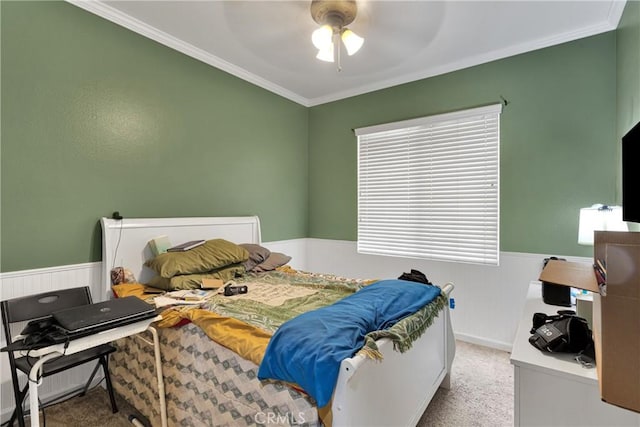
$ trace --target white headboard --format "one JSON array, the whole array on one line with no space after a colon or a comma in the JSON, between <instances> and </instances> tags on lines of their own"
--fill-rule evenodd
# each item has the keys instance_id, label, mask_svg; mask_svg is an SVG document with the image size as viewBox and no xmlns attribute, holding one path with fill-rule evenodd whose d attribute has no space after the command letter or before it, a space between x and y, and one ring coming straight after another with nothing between
<instances>
[{"instance_id":1,"label":"white headboard","mask_svg":"<svg viewBox=\"0 0 640 427\"><path fill-rule=\"evenodd\" d=\"M148 243L151 239L164 235L168 236L171 243L175 245L191 240L221 238L237 243L261 243L260 221L256 215L246 217L203 217L181 218L127 218L118 220L105 217L101 218L102 233L102 282L105 293L100 297L107 298L111 295L110 271L114 267L123 267L132 271L139 282L146 283L153 275L153 271L143 266L143 262L153 257Z\"/></svg>"}]
</instances>

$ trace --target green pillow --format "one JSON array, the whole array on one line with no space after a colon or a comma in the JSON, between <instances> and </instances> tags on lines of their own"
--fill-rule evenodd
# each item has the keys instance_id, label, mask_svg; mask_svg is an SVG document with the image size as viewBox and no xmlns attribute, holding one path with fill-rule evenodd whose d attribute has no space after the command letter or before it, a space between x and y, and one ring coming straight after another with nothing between
<instances>
[{"instance_id":1,"label":"green pillow","mask_svg":"<svg viewBox=\"0 0 640 427\"><path fill-rule=\"evenodd\" d=\"M199 289L203 278L208 278L219 279L226 282L245 272L245 267L241 264L229 265L218 270L206 273L183 275L178 275L171 278L165 278L160 276L156 276L149 281L148 286L166 290Z\"/></svg>"},{"instance_id":2,"label":"green pillow","mask_svg":"<svg viewBox=\"0 0 640 427\"><path fill-rule=\"evenodd\" d=\"M247 261L249 254L247 250L238 245L223 239L209 240L202 245L184 252L169 252L161 254L152 259L145 262L146 266L152 269L161 276L165 278L171 278L177 275L204 273L233 264L241 263Z\"/></svg>"}]
</instances>

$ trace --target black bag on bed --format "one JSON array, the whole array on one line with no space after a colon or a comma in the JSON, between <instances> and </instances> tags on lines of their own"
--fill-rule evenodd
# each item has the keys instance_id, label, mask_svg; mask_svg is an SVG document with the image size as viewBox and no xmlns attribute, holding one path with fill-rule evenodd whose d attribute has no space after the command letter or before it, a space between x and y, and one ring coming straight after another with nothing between
<instances>
[{"instance_id":1,"label":"black bag on bed","mask_svg":"<svg viewBox=\"0 0 640 427\"><path fill-rule=\"evenodd\" d=\"M543 351L548 352L580 353L593 348L593 343L592 334L585 319L576 315L573 311L567 310L560 310L557 315L547 315L543 313L535 313L533 316L533 326L530 332L532 333L529 342L535 347Z\"/></svg>"},{"instance_id":2,"label":"black bag on bed","mask_svg":"<svg viewBox=\"0 0 640 427\"><path fill-rule=\"evenodd\" d=\"M417 282L432 285L432 284L425 275L421 272L417 270L411 269L410 273L404 273L397 279L402 280Z\"/></svg>"}]
</instances>

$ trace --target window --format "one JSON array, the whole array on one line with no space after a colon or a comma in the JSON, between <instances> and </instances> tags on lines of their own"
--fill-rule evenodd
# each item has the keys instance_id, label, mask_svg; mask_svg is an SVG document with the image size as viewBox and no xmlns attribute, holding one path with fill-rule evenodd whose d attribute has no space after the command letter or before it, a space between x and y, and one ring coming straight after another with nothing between
<instances>
[{"instance_id":1,"label":"window","mask_svg":"<svg viewBox=\"0 0 640 427\"><path fill-rule=\"evenodd\" d=\"M358 252L362 253L497 265L499 261L499 152L501 103L473 109L357 129L358 151Z\"/></svg>"}]
</instances>

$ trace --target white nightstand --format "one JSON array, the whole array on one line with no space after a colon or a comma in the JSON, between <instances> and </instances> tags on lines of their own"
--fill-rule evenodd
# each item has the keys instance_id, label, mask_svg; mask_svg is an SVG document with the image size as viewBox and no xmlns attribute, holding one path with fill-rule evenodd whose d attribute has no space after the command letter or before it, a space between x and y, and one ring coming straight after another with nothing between
<instances>
[{"instance_id":1,"label":"white nightstand","mask_svg":"<svg viewBox=\"0 0 640 427\"><path fill-rule=\"evenodd\" d=\"M640 426L640 414L605 403L601 402L596 368L584 368L574 360L574 355L545 353L533 347L528 341L532 324L533 313L538 312L553 314L565 308L542 303L541 294L541 283L533 280L530 284L524 311L515 336L510 362L514 365L515 398L514 425L520 426Z\"/></svg>"}]
</instances>

